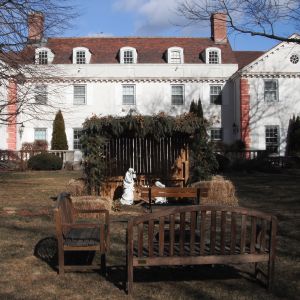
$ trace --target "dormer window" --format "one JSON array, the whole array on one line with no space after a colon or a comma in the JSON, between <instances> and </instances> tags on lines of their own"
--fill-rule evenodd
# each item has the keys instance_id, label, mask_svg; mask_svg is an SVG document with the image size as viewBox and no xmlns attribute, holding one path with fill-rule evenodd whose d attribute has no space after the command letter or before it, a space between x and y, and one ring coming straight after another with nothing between
<instances>
[{"instance_id":1,"label":"dormer window","mask_svg":"<svg viewBox=\"0 0 300 300\"><path fill-rule=\"evenodd\" d=\"M43 65L51 64L54 58L54 54L52 52L49 48L38 48L37 50L36 48L35 56L36 64Z\"/></svg>"},{"instance_id":2,"label":"dormer window","mask_svg":"<svg viewBox=\"0 0 300 300\"><path fill-rule=\"evenodd\" d=\"M137 63L137 52L135 48L129 47L124 47L120 49L120 63L125 64L133 64Z\"/></svg>"},{"instance_id":3,"label":"dormer window","mask_svg":"<svg viewBox=\"0 0 300 300\"><path fill-rule=\"evenodd\" d=\"M38 60L39 64L48 64L48 52L44 50L42 52L41 50L38 54Z\"/></svg>"},{"instance_id":4,"label":"dormer window","mask_svg":"<svg viewBox=\"0 0 300 300\"><path fill-rule=\"evenodd\" d=\"M76 54L76 64L86 64L86 58L85 51L77 51Z\"/></svg>"},{"instance_id":5,"label":"dormer window","mask_svg":"<svg viewBox=\"0 0 300 300\"><path fill-rule=\"evenodd\" d=\"M205 52L205 62L208 64L220 64L221 62L221 50L218 48L207 48Z\"/></svg>"},{"instance_id":6,"label":"dormer window","mask_svg":"<svg viewBox=\"0 0 300 300\"><path fill-rule=\"evenodd\" d=\"M179 64L184 63L183 49L179 47L172 47L168 49L167 58L168 63L175 64Z\"/></svg>"},{"instance_id":7,"label":"dormer window","mask_svg":"<svg viewBox=\"0 0 300 300\"><path fill-rule=\"evenodd\" d=\"M91 56L91 52L87 48L83 47L78 47L73 49L73 64L86 64L90 63Z\"/></svg>"}]
</instances>

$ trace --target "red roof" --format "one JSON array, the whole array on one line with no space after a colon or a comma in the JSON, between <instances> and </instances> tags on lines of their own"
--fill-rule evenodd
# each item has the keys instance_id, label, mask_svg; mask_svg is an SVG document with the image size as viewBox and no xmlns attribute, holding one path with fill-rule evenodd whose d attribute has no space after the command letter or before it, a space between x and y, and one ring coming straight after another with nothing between
<instances>
[{"instance_id":1,"label":"red roof","mask_svg":"<svg viewBox=\"0 0 300 300\"><path fill-rule=\"evenodd\" d=\"M119 63L119 52L120 48L128 46L136 49L138 56L138 63L166 63L166 52L169 47L182 47L184 51L184 62L192 64L195 63L204 63L202 55L203 51L209 47L217 47L221 49L222 53L222 63L229 64L233 64L237 63L231 47L229 43L223 44L215 44L214 41L209 38L196 38L152 37L87 37L79 38L49 38L47 42L44 46L50 48L55 55L53 63L56 64L72 64L72 50L76 47L85 47L89 49L92 54L91 63L104 64ZM34 62L34 53L32 53L31 57Z\"/></svg>"},{"instance_id":2,"label":"red roof","mask_svg":"<svg viewBox=\"0 0 300 300\"><path fill-rule=\"evenodd\" d=\"M240 69L244 67L252 62L265 53L266 52L260 51L234 51L235 56Z\"/></svg>"}]
</instances>

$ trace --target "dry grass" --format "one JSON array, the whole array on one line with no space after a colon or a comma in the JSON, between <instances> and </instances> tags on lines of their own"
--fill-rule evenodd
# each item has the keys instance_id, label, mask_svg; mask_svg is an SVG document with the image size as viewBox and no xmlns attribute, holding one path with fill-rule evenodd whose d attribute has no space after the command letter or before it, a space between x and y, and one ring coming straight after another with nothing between
<instances>
[{"instance_id":1,"label":"dry grass","mask_svg":"<svg viewBox=\"0 0 300 300\"><path fill-rule=\"evenodd\" d=\"M31 172L27 173L0 173L0 230L1 242L0 263L1 267L0 280L0 299L124 299L125 261L125 236L126 222L130 217L143 213L143 207L137 206L124 208L119 212L112 212L111 235L111 251L108 258L108 275L106 279L97 273L67 273L64 277L58 276L53 266L55 243L51 237L55 234L51 211L54 202L48 198L63 190L70 178L78 178L80 174L73 172ZM135 299L296 299L300 293L298 278L300 272L299 267L300 206L299 202L300 188L300 174L275 174L269 175L257 173L248 175L243 174L229 175L237 190L240 205L255 208L276 214L279 218L278 257L276 267L276 282L273 294L268 294L264 288L255 282L248 272L254 269L250 266L241 266L237 268L229 266L205 266L182 268L160 268L140 269L135 274Z\"/></svg>"}]
</instances>

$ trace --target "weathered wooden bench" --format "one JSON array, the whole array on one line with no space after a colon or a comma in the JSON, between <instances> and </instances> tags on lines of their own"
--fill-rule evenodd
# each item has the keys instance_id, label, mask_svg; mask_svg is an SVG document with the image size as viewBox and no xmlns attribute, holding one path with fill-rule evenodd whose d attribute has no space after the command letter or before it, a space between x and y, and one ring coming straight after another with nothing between
<instances>
[{"instance_id":1,"label":"weathered wooden bench","mask_svg":"<svg viewBox=\"0 0 300 300\"><path fill-rule=\"evenodd\" d=\"M109 248L109 242L110 238L109 231L109 214L108 210L78 210L74 208L69 194L65 193L61 193L57 199L57 205L54 211L56 228L56 232L58 243L59 274L64 274L65 271L72 270L83 270L94 269L98 266L92 265L65 265L65 251L99 251L101 255L101 269L104 274L106 271L106 254ZM78 213L83 214L97 213L98 214L97 222L78 223Z\"/></svg>"},{"instance_id":2,"label":"weathered wooden bench","mask_svg":"<svg viewBox=\"0 0 300 300\"><path fill-rule=\"evenodd\" d=\"M201 206L197 205L177 208L165 209L149 214L133 218L128 222L127 237L127 290L130 295L133 290L133 271L135 267L174 265L230 264L255 263L255 274L262 273L267 279L267 286L271 290L274 274L275 252L276 242L277 220L274 216L250 209L209 206ZM268 271L264 272L259 268L257 263L268 262Z\"/></svg>"},{"instance_id":3,"label":"weathered wooden bench","mask_svg":"<svg viewBox=\"0 0 300 300\"><path fill-rule=\"evenodd\" d=\"M152 187L143 187L141 190L141 195L142 199L148 203L150 211L152 212L152 204L155 200L156 197L162 197L178 199L188 198L192 199L194 205L195 204L200 204L200 198L204 196L204 197L207 196L208 190L209 189L204 189L189 187L171 187L161 188L154 186Z\"/></svg>"}]
</instances>

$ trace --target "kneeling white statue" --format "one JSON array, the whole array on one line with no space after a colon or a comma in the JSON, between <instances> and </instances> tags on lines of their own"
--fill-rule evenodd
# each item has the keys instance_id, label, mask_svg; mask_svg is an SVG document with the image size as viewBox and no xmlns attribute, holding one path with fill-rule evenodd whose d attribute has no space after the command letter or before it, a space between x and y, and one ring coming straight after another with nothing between
<instances>
[{"instance_id":1,"label":"kneeling white statue","mask_svg":"<svg viewBox=\"0 0 300 300\"><path fill-rule=\"evenodd\" d=\"M155 204L166 204L167 202L167 198L165 197L155 197ZM157 181L155 182L155 186L156 186L160 188L165 188L165 185L160 182L161 181Z\"/></svg>"},{"instance_id":2,"label":"kneeling white statue","mask_svg":"<svg viewBox=\"0 0 300 300\"><path fill-rule=\"evenodd\" d=\"M136 174L133 168L129 168L125 175L125 177L123 181L123 193L122 197L120 201L122 205L131 205L133 204L134 196L133 194L134 190L134 179L136 178Z\"/></svg>"}]
</instances>

